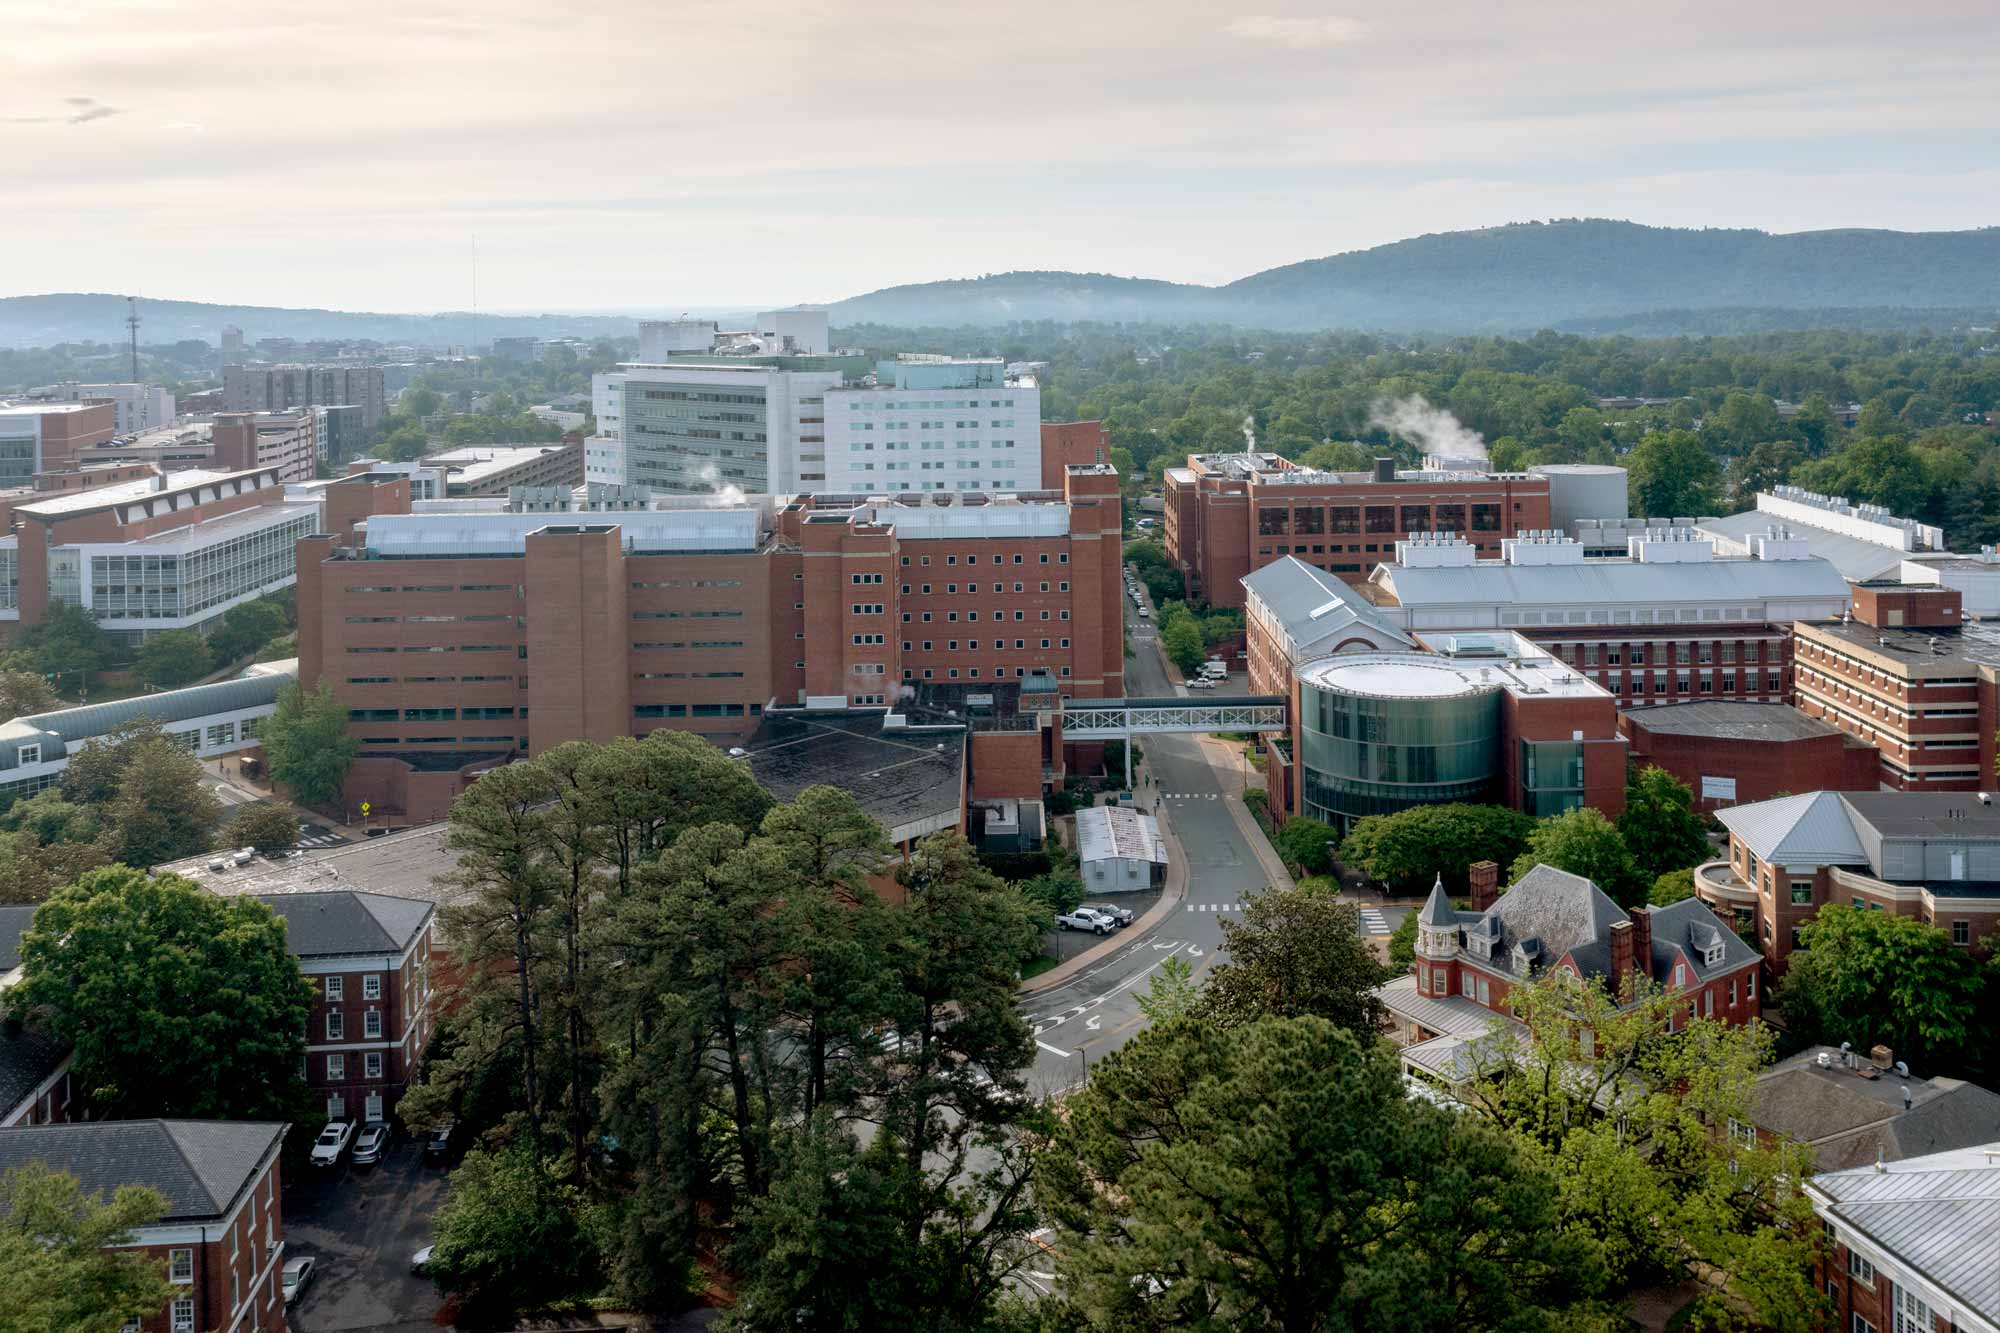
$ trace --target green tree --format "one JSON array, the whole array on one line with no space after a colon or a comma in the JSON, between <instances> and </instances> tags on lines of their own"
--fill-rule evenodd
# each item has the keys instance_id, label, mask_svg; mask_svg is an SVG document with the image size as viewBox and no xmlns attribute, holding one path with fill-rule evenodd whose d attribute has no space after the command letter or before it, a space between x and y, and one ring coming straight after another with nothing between
<instances>
[{"instance_id":1,"label":"green tree","mask_svg":"<svg viewBox=\"0 0 2000 1333\"><path fill-rule=\"evenodd\" d=\"M142 715L119 725L102 737L85 743L71 753L70 760L63 772L61 790L63 799L75 805L104 806L116 796L122 776L134 755L144 745L165 739L158 722L148 716Z\"/></svg>"},{"instance_id":2,"label":"green tree","mask_svg":"<svg viewBox=\"0 0 2000 1333\"><path fill-rule=\"evenodd\" d=\"M225 831L228 846L250 846L265 855L282 852L296 846L300 837L300 819L298 811L286 803L253 803L241 807Z\"/></svg>"},{"instance_id":3,"label":"green tree","mask_svg":"<svg viewBox=\"0 0 2000 1333\"><path fill-rule=\"evenodd\" d=\"M199 632L191 629L176 629L149 634L134 663L134 669L141 681L157 689L176 689L194 682L210 670L214 659L209 643Z\"/></svg>"},{"instance_id":4,"label":"green tree","mask_svg":"<svg viewBox=\"0 0 2000 1333\"><path fill-rule=\"evenodd\" d=\"M99 672L118 655L116 645L88 610L67 601L50 604L42 621L19 632L13 644L16 668L68 678L71 673Z\"/></svg>"},{"instance_id":5,"label":"green tree","mask_svg":"<svg viewBox=\"0 0 2000 1333\"><path fill-rule=\"evenodd\" d=\"M1330 894L1267 889L1246 899L1241 922L1224 919L1222 952L1227 959L1213 967L1199 1007L1202 1017L1220 1027L1243 1026L1265 1017L1316 1016L1357 1032L1373 1032L1379 1027L1384 1011L1373 990L1380 982L1380 968L1361 936L1358 909Z\"/></svg>"},{"instance_id":6,"label":"green tree","mask_svg":"<svg viewBox=\"0 0 2000 1333\"><path fill-rule=\"evenodd\" d=\"M431 452L429 441L423 429L415 425L404 425L398 427L385 436L371 451L376 457L393 462L414 462Z\"/></svg>"},{"instance_id":7,"label":"green tree","mask_svg":"<svg viewBox=\"0 0 2000 1333\"><path fill-rule=\"evenodd\" d=\"M36 1163L0 1174L0 1268L8 1277L0 1286L0 1328L15 1333L65 1333L115 1329L157 1316L181 1290L167 1283L164 1261L144 1251L127 1248L139 1228L156 1223L167 1212L167 1200L155 1190L138 1186L120 1186L109 1202L84 1193L75 1177Z\"/></svg>"},{"instance_id":8,"label":"green tree","mask_svg":"<svg viewBox=\"0 0 2000 1333\"><path fill-rule=\"evenodd\" d=\"M1977 963L1942 930L1914 918L1867 911L1836 903L1823 906L1800 931L1801 948L1792 953L1776 996L1792 1035L1805 1042L1850 1042L1861 1050L1880 1043L1919 1068L1953 1063L1977 1040L1991 1040L1974 1025L1982 979Z\"/></svg>"},{"instance_id":9,"label":"green tree","mask_svg":"<svg viewBox=\"0 0 2000 1333\"><path fill-rule=\"evenodd\" d=\"M102 819L99 811L93 807L75 804L65 799L59 789L50 789L12 805L0 819L0 827L29 834L37 845L45 847L56 844L85 844L97 840L102 832Z\"/></svg>"},{"instance_id":10,"label":"green tree","mask_svg":"<svg viewBox=\"0 0 2000 1333\"><path fill-rule=\"evenodd\" d=\"M1463 804L1421 805L1391 814L1359 819L1338 849L1342 864L1361 870L1371 878L1403 891L1426 889L1440 876L1453 891L1465 891L1468 866L1487 859L1504 868L1512 864L1525 848L1536 823L1530 816L1501 806Z\"/></svg>"},{"instance_id":11,"label":"green tree","mask_svg":"<svg viewBox=\"0 0 2000 1333\"><path fill-rule=\"evenodd\" d=\"M210 637L210 643L219 661L232 661L256 653L271 641L287 634L291 628L291 621L284 608L275 601L261 598L229 608Z\"/></svg>"},{"instance_id":12,"label":"green tree","mask_svg":"<svg viewBox=\"0 0 2000 1333\"><path fill-rule=\"evenodd\" d=\"M0 833L0 905L24 905L38 903L63 886L73 882L82 874L107 863L107 858L96 843L38 843L33 832Z\"/></svg>"},{"instance_id":13,"label":"green tree","mask_svg":"<svg viewBox=\"0 0 2000 1333\"><path fill-rule=\"evenodd\" d=\"M1138 996L1137 1003L1149 1023L1157 1026L1191 1015L1196 1011L1200 994L1192 979L1192 968L1184 958L1169 956L1159 967L1149 982L1147 991Z\"/></svg>"},{"instance_id":14,"label":"green tree","mask_svg":"<svg viewBox=\"0 0 2000 1333\"><path fill-rule=\"evenodd\" d=\"M529 1142L517 1142L501 1152L471 1151L451 1176L450 1187L434 1218L432 1257L427 1272L440 1289L458 1296L466 1313L477 1321L502 1321L521 1312L544 1308L593 1286L598 1266L589 1229L583 1224L584 1203L580 1190L562 1183Z\"/></svg>"},{"instance_id":15,"label":"green tree","mask_svg":"<svg viewBox=\"0 0 2000 1333\"><path fill-rule=\"evenodd\" d=\"M1071 1096L1038 1165L1038 1197L1057 1230L1056 1267L1085 1327L1099 1329L1182 1327L1305 1330L1377 1328L1508 1328L1541 1326L1592 1290L1592 1247L1579 1234L1556 1231L1556 1183L1504 1134L1408 1097L1394 1059L1375 1043L1315 1017L1264 1018L1230 1032L1186 1021L1146 1030L1100 1063L1086 1089Z\"/></svg>"},{"instance_id":16,"label":"green tree","mask_svg":"<svg viewBox=\"0 0 2000 1333\"><path fill-rule=\"evenodd\" d=\"M260 724L259 739L267 757L274 780L283 785L300 805L319 808L337 800L360 743L348 733L346 708L334 696L328 683L321 681L316 691L308 695L295 681L279 689L274 712Z\"/></svg>"},{"instance_id":17,"label":"green tree","mask_svg":"<svg viewBox=\"0 0 2000 1333\"><path fill-rule=\"evenodd\" d=\"M255 897L218 897L177 875L148 876L124 865L90 871L42 903L20 945L22 979L5 994L8 1014L57 1035L73 1047L73 1074L83 1095L108 1118L292 1119L302 1115L304 1092L301 1074L313 988L301 977L281 919Z\"/></svg>"},{"instance_id":18,"label":"green tree","mask_svg":"<svg viewBox=\"0 0 2000 1333\"><path fill-rule=\"evenodd\" d=\"M1639 514L1654 517L1699 516L1713 513L1719 507L1721 471L1715 458L1693 432L1675 431L1646 435L1627 459L1633 503Z\"/></svg>"},{"instance_id":19,"label":"green tree","mask_svg":"<svg viewBox=\"0 0 2000 1333\"><path fill-rule=\"evenodd\" d=\"M1310 874L1325 874L1331 870L1333 863L1332 846L1339 841L1332 827L1320 821L1300 816L1295 816L1285 820L1279 829L1275 840L1280 851L1288 861Z\"/></svg>"},{"instance_id":20,"label":"green tree","mask_svg":"<svg viewBox=\"0 0 2000 1333\"><path fill-rule=\"evenodd\" d=\"M1540 863L1592 880L1623 907L1638 904L1644 884L1616 826L1593 807L1581 807L1539 820L1530 834L1524 852L1513 862L1508 882L1519 880Z\"/></svg>"},{"instance_id":21,"label":"green tree","mask_svg":"<svg viewBox=\"0 0 2000 1333\"><path fill-rule=\"evenodd\" d=\"M58 706L58 700L54 690L42 676L28 671L0 670L0 720L10 720L53 710Z\"/></svg>"},{"instance_id":22,"label":"green tree","mask_svg":"<svg viewBox=\"0 0 2000 1333\"><path fill-rule=\"evenodd\" d=\"M1206 651L1199 627L1190 615L1182 614L1165 625L1160 634L1161 647L1167 658L1184 676L1195 671L1205 659Z\"/></svg>"},{"instance_id":23,"label":"green tree","mask_svg":"<svg viewBox=\"0 0 2000 1333\"><path fill-rule=\"evenodd\" d=\"M1020 881L1021 894L1052 922L1054 916L1069 912L1082 903L1085 896L1085 888L1079 876L1068 870L1058 869Z\"/></svg>"},{"instance_id":24,"label":"green tree","mask_svg":"<svg viewBox=\"0 0 2000 1333\"><path fill-rule=\"evenodd\" d=\"M1413 911L1406 913L1390 936L1389 945L1389 958L1386 969L1388 975L1392 977L1408 974L1414 963L1418 923L1418 914Z\"/></svg>"},{"instance_id":25,"label":"green tree","mask_svg":"<svg viewBox=\"0 0 2000 1333\"><path fill-rule=\"evenodd\" d=\"M1647 895L1647 902L1653 906L1667 906L1690 897L1694 896L1693 869L1681 869L1667 872L1656 877Z\"/></svg>"},{"instance_id":26,"label":"green tree","mask_svg":"<svg viewBox=\"0 0 2000 1333\"><path fill-rule=\"evenodd\" d=\"M1709 857L1712 851L1693 808L1691 789L1663 768L1646 766L1638 771L1626 788L1626 807L1615 824L1640 878L1650 881L1669 871L1688 869Z\"/></svg>"},{"instance_id":27,"label":"green tree","mask_svg":"<svg viewBox=\"0 0 2000 1333\"><path fill-rule=\"evenodd\" d=\"M142 868L208 851L221 818L221 802L202 781L200 763L192 754L159 735L151 733L125 746L114 792L103 808L104 831L99 841L109 859Z\"/></svg>"}]
</instances>

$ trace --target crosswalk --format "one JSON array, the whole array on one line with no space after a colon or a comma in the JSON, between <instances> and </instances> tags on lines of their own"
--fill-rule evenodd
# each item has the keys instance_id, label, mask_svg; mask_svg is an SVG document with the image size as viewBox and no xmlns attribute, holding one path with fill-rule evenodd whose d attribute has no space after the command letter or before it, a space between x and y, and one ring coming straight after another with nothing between
<instances>
[{"instance_id":1,"label":"crosswalk","mask_svg":"<svg viewBox=\"0 0 2000 1333\"><path fill-rule=\"evenodd\" d=\"M1219 793L1183 793L1163 792L1160 797L1165 800L1178 801L1215 800L1219 799Z\"/></svg>"},{"instance_id":2,"label":"crosswalk","mask_svg":"<svg viewBox=\"0 0 2000 1333\"><path fill-rule=\"evenodd\" d=\"M1187 904L1185 910L1189 912L1240 912L1244 905L1240 902L1225 903Z\"/></svg>"},{"instance_id":3,"label":"crosswalk","mask_svg":"<svg viewBox=\"0 0 2000 1333\"><path fill-rule=\"evenodd\" d=\"M302 836L296 845L300 848L322 848L338 846L345 841L336 834L328 832Z\"/></svg>"},{"instance_id":4,"label":"crosswalk","mask_svg":"<svg viewBox=\"0 0 2000 1333\"><path fill-rule=\"evenodd\" d=\"M1384 914L1380 909L1372 907L1362 907L1359 912L1363 933L1367 935L1388 935L1393 933Z\"/></svg>"}]
</instances>

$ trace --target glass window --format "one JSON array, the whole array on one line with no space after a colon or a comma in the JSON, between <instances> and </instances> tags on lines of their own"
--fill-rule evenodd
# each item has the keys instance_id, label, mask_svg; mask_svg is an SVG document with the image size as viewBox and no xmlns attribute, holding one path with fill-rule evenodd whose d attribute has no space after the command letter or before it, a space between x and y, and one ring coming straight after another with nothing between
<instances>
[{"instance_id":1,"label":"glass window","mask_svg":"<svg viewBox=\"0 0 2000 1333\"><path fill-rule=\"evenodd\" d=\"M176 1248L170 1250L168 1280L175 1283L190 1283L193 1277L193 1252L191 1248Z\"/></svg>"}]
</instances>

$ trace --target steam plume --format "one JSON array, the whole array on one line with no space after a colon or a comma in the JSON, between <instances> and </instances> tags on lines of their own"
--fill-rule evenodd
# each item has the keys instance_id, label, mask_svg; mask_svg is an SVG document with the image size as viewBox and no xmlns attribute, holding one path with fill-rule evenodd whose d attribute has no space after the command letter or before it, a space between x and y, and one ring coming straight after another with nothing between
<instances>
[{"instance_id":1,"label":"steam plume","mask_svg":"<svg viewBox=\"0 0 2000 1333\"><path fill-rule=\"evenodd\" d=\"M723 482L718 468L712 463L704 463L695 473L696 478L710 487L712 492L711 507L720 508L740 506L746 502L746 493L735 484Z\"/></svg>"},{"instance_id":2,"label":"steam plume","mask_svg":"<svg viewBox=\"0 0 2000 1333\"><path fill-rule=\"evenodd\" d=\"M1372 404L1369 425L1420 446L1425 454L1435 457L1487 461L1489 456L1484 440L1478 433L1466 427L1450 412L1433 406L1419 394L1397 399L1380 398Z\"/></svg>"}]
</instances>

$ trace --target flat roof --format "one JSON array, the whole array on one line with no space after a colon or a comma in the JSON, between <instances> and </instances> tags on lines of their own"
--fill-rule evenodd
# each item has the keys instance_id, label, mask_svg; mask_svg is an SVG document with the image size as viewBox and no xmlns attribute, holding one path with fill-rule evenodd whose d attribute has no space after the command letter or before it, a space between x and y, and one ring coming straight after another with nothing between
<instances>
[{"instance_id":1,"label":"flat roof","mask_svg":"<svg viewBox=\"0 0 2000 1333\"><path fill-rule=\"evenodd\" d=\"M1700 736L1721 739L1780 742L1846 734L1826 723L1809 716L1788 705L1721 701L1699 701L1633 709L1623 712L1634 726L1656 734Z\"/></svg>"},{"instance_id":2,"label":"flat roof","mask_svg":"<svg viewBox=\"0 0 2000 1333\"><path fill-rule=\"evenodd\" d=\"M550 453L568 451L570 447L559 443L534 446L467 446L428 456L424 461L424 465L447 468L448 480L463 482L481 480L538 459Z\"/></svg>"},{"instance_id":3,"label":"flat roof","mask_svg":"<svg viewBox=\"0 0 2000 1333\"><path fill-rule=\"evenodd\" d=\"M446 847L447 823L443 821L328 849L307 850L297 857L272 860L259 855L241 867L226 858L223 869L211 869L214 852L156 866L153 873L177 873L222 896L316 893L345 889L441 904L462 900L464 894L445 879L457 870L457 855Z\"/></svg>"},{"instance_id":4,"label":"flat roof","mask_svg":"<svg viewBox=\"0 0 2000 1333\"><path fill-rule=\"evenodd\" d=\"M965 728L957 725L885 728L885 712L841 710L824 712L769 711L747 746L747 760L756 781L779 800L791 800L809 786L824 784L842 788L899 840L958 826L963 803Z\"/></svg>"},{"instance_id":5,"label":"flat roof","mask_svg":"<svg viewBox=\"0 0 2000 1333\"><path fill-rule=\"evenodd\" d=\"M184 525L118 544L136 549L177 546L192 540L206 542L223 539L241 532L259 530L301 516L318 514L319 506L312 503L290 504L280 503L254 506L212 518L196 519ZM92 545L88 542L79 542L75 545Z\"/></svg>"},{"instance_id":6,"label":"flat roof","mask_svg":"<svg viewBox=\"0 0 2000 1333\"><path fill-rule=\"evenodd\" d=\"M1807 622L1799 627L1835 639L1878 658L1918 667L1957 664L2000 666L2000 622L1973 621L1954 626L1927 628L1876 627L1857 622Z\"/></svg>"},{"instance_id":7,"label":"flat roof","mask_svg":"<svg viewBox=\"0 0 2000 1333\"><path fill-rule=\"evenodd\" d=\"M1155 818L1127 807L1097 805L1078 810L1075 817L1079 860L1084 863L1113 859L1141 860L1161 864L1167 864L1168 855Z\"/></svg>"},{"instance_id":8,"label":"flat roof","mask_svg":"<svg viewBox=\"0 0 2000 1333\"><path fill-rule=\"evenodd\" d=\"M1423 652L1340 653L1300 666L1297 677L1306 684L1377 698L1436 699L1469 696L1498 689L1520 696L1570 698L1610 697L1603 688L1534 643L1511 631L1475 633L1427 633L1415 637Z\"/></svg>"}]
</instances>

